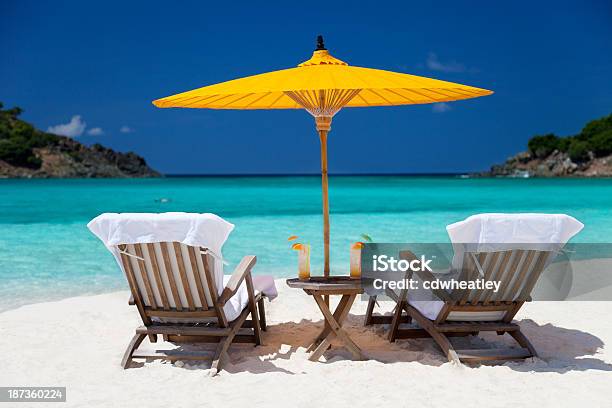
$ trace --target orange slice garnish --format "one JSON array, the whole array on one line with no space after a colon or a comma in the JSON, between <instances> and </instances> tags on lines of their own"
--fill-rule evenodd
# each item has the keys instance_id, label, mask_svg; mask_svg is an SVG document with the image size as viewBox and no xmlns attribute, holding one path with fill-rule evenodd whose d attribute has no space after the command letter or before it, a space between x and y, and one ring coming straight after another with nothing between
<instances>
[{"instance_id":1,"label":"orange slice garnish","mask_svg":"<svg viewBox=\"0 0 612 408\"><path fill-rule=\"evenodd\" d=\"M300 243L297 243L293 244L291 248L294 250L299 250L303 249L303 245Z\"/></svg>"},{"instance_id":2,"label":"orange slice garnish","mask_svg":"<svg viewBox=\"0 0 612 408\"><path fill-rule=\"evenodd\" d=\"M295 235L293 235L291 236L286 240L288 241L292 241L297 239L299 237Z\"/></svg>"},{"instance_id":3,"label":"orange slice garnish","mask_svg":"<svg viewBox=\"0 0 612 408\"><path fill-rule=\"evenodd\" d=\"M358 242L354 243L351 247L351 249L362 249L364 247L364 243L362 242Z\"/></svg>"}]
</instances>

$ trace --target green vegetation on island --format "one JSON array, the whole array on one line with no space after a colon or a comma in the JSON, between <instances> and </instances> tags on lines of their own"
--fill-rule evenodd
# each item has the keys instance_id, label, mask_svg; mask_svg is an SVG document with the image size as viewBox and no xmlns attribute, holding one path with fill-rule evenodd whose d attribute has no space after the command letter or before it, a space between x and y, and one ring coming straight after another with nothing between
<instances>
[{"instance_id":1,"label":"green vegetation on island","mask_svg":"<svg viewBox=\"0 0 612 408\"><path fill-rule=\"evenodd\" d=\"M532 137L528 142L528 150L509 158L505 163L492 166L490 172L481 174L487 176L533 177L564 177L568 176L591 177L612 177L612 113L610 115L588 122L578 134L571 136L561 137L551 133Z\"/></svg>"},{"instance_id":2,"label":"green vegetation on island","mask_svg":"<svg viewBox=\"0 0 612 408\"><path fill-rule=\"evenodd\" d=\"M575 162L582 162L588 160L592 156L588 153L591 152L594 158L603 157L612 154L612 114L607 116L590 122L584 127L580 133L574 136L560 137L553 134L540 135L532 137L528 143L529 152L537 158L546 158L556 150L567 153L570 159Z\"/></svg>"},{"instance_id":3,"label":"green vegetation on island","mask_svg":"<svg viewBox=\"0 0 612 408\"><path fill-rule=\"evenodd\" d=\"M87 146L71 138L48 133L37 129L31 124L18 118L23 110L17 106L6 110L0 101L0 177L12 177L16 178L29 177L43 178L50 177L156 177L160 174L148 167L144 159L132 152L124 153L116 152L99 144Z\"/></svg>"},{"instance_id":4,"label":"green vegetation on island","mask_svg":"<svg viewBox=\"0 0 612 408\"><path fill-rule=\"evenodd\" d=\"M40 147L57 145L60 141L60 137L55 135L38 130L28 123L19 119L18 116L22 113L22 109L18 107L4 110L3 105L0 101L0 159L14 166L38 169L42 164L42 160L34 153L34 149Z\"/></svg>"}]
</instances>

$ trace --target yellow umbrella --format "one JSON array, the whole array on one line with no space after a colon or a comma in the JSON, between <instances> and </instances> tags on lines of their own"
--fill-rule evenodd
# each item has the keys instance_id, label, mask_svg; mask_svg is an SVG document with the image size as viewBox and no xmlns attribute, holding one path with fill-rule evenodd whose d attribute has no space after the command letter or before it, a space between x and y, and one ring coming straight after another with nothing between
<instances>
[{"instance_id":1,"label":"yellow umbrella","mask_svg":"<svg viewBox=\"0 0 612 408\"><path fill-rule=\"evenodd\" d=\"M256 75L207 86L153 101L154 105L161 108L175 107L221 109L304 109L314 116L321 143L321 159L324 231L324 275L329 277L329 213L327 159L327 135L331 128L332 117L343 107L358 107L404 105L438 103L490 95L492 91L444 81L411 75L381 70L350 66L345 62L333 57L324 46L322 35L317 40L317 47L310 59L293 68Z\"/></svg>"}]
</instances>

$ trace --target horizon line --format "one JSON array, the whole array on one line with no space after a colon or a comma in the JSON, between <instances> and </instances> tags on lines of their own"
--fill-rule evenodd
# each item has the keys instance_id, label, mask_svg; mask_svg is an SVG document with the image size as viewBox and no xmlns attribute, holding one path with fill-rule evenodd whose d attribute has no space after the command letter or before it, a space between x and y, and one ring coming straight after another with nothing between
<instances>
[{"instance_id":1,"label":"horizon line","mask_svg":"<svg viewBox=\"0 0 612 408\"><path fill-rule=\"evenodd\" d=\"M321 177L321 173L224 173L215 174L181 173L161 173L166 177L186 177L184 178L193 177ZM440 172L438 173L330 173L329 176L350 177L370 177L401 176L438 176L442 177L447 176L460 176L464 175L479 174L476 172Z\"/></svg>"}]
</instances>

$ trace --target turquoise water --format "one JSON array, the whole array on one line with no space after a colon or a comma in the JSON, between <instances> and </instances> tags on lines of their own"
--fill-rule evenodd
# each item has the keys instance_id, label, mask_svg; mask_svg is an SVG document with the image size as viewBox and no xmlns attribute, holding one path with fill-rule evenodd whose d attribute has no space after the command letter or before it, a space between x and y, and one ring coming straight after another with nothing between
<instances>
[{"instance_id":1,"label":"turquoise water","mask_svg":"<svg viewBox=\"0 0 612 408\"><path fill-rule=\"evenodd\" d=\"M0 180L0 311L24 304L83 294L99 293L128 288L123 275L106 249L86 228L86 222L103 212L162 212L167 211L214 212L237 226L224 247L224 255L231 263L230 270L244 254L257 254L256 273L271 274L282 277L295 275L297 266L296 253L290 250L286 238L290 235L300 235L300 241L311 244L314 275L322 264L322 242L320 181L318 177L218 177L209 178L46 180ZM365 232L379 242L448 242L444 226L473 214L483 212L550 212L571 214L587 225L573 242L609 242L612 231L612 179L464 179L453 177L330 177L332 268L337 274L347 274L349 245Z\"/></svg>"}]
</instances>

